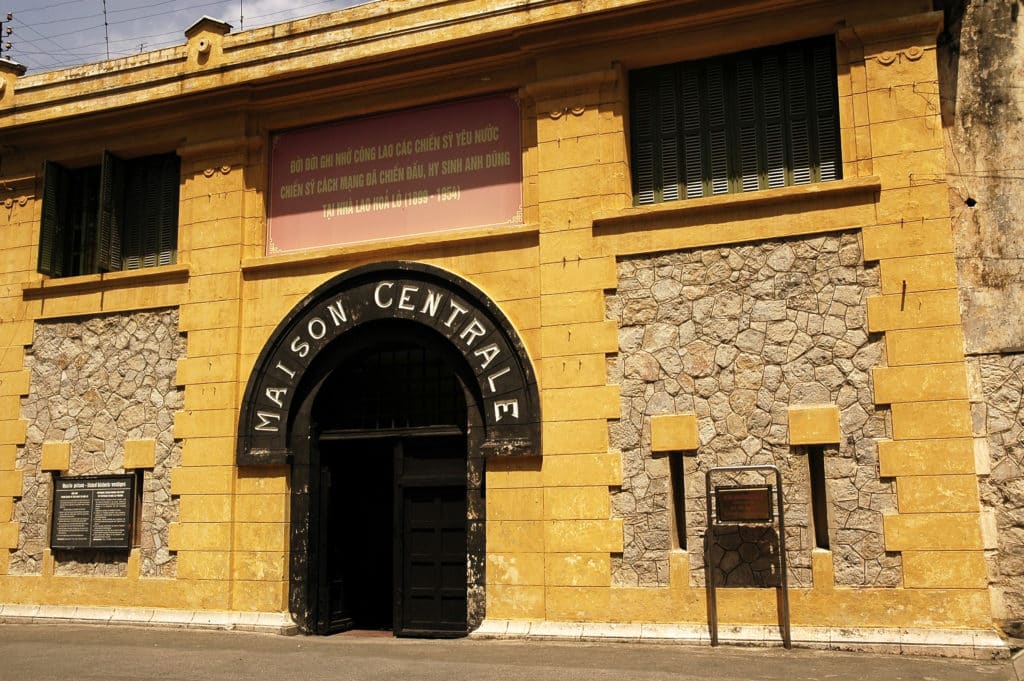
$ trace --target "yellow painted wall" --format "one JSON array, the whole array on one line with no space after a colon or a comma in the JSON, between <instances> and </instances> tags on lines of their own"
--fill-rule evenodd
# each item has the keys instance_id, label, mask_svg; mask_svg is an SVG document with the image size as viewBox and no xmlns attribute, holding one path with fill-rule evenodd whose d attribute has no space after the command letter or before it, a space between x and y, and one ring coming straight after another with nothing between
<instances>
[{"instance_id":1,"label":"yellow painted wall","mask_svg":"<svg viewBox=\"0 0 1024 681\"><path fill-rule=\"evenodd\" d=\"M623 522L611 517L608 488L622 484L622 458L608 446L608 422L620 415L619 387L606 383L605 358L619 349L616 324L605 319L604 292L616 286L616 256L860 229L865 259L880 262L882 293L868 302L869 328L885 337L887 365L874 369L875 402L891 406L893 440L880 442L881 475L896 479L899 509L884 522L886 548L904 554L902 588L835 588L830 553L815 553L813 588L793 590L793 624L820 626L982 628L991 625L980 520L946 190L935 56L939 20L926 1L808 3L800 10L699 14L692 4L607 0L589 9L567 1L536 12L490 13L488 2L459 3L460 22L439 21L455 3L411 2L412 11L390 19L385 12L394 0L298 22L268 41L265 29L227 36L201 31L182 49L164 50L139 69L128 59L84 77L43 74L17 78L0 99L0 148L18 134L18 154L5 152L0 217L0 398L24 396L30 390L23 357L36 319L177 306L188 349L176 372L186 400L174 423L184 451L171 483L181 511L168 539L179 560L176 579L140 579L136 557L125 578L54 577L51 557L40 576L7 576L7 551L17 547L20 528L12 509L22 490L16 454L27 427L11 399L0 417L0 602L275 611L287 610L289 479L287 466L238 468L234 462L238 408L253 364L276 324L312 289L344 270L377 260L416 260L446 269L474 283L504 310L527 346L541 387L543 457L490 460L487 475L487 617L497 619L614 622L706 622L704 590L690 586L686 554L673 554L670 588L613 588L610 555L623 549ZM524 226L415 237L299 255L264 257L268 133L278 129L502 90L518 91L523 112ZM832 32L836 25L844 180L826 184L633 208L629 170L627 79L630 68L700 57ZM183 159L178 264L152 270L49 280L36 273L42 159L73 161L97 157L103 147L143 153L174 148ZM773 591L724 589L719 595L722 623L772 623L777 618ZM615 6L637 12L594 20L592 40L567 41L562 21ZM821 408L795 440L818 441L836 428L830 404ZM202 36L216 42L205 64L192 48ZM300 58L293 49L316 30L320 44ZM407 68L377 66L379 59L396 55Z\"/></svg>"}]
</instances>

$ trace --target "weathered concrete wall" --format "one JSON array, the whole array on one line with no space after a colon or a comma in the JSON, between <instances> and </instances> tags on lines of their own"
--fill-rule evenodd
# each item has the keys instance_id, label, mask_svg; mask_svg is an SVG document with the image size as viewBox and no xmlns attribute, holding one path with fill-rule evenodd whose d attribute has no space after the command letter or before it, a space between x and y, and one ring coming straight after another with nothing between
<instances>
[{"instance_id":1,"label":"weathered concrete wall","mask_svg":"<svg viewBox=\"0 0 1024 681\"><path fill-rule=\"evenodd\" d=\"M140 573L144 576L174 576L175 560L167 546L168 524L177 520L178 502L170 494L170 470L180 463L180 445L173 439L173 416L182 407L182 392L175 384L176 361L184 355L185 340L178 332L178 315L175 310L111 315L36 324L33 344L25 360L31 374L30 394L22 400L22 417L29 421L25 446L18 452L18 467L24 471L24 495L15 505L15 518L23 523L20 544L10 557L11 574L40 574L48 542L53 473L42 468L43 442L70 442L70 468L62 474L75 476L123 473L126 440L156 440L154 469L144 471L140 539ZM54 574L125 576L128 552L92 552L66 551L55 554Z\"/></svg>"},{"instance_id":2,"label":"weathered concrete wall","mask_svg":"<svg viewBox=\"0 0 1024 681\"><path fill-rule=\"evenodd\" d=\"M991 474L980 478L982 508L995 515L998 534L995 549L987 553L994 617L1009 634L1024 635L1024 434L1024 411L1021 406L1024 364L1024 274L1024 114L1024 3L1017 0L956 0L945 3L946 25L939 42L941 97L946 140L953 234L957 261L966 354L978 356L969 360L975 380L971 384L975 436L986 440Z\"/></svg>"},{"instance_id":3,"label":"weathered concrete wall","mask_svg":"<svg viewBox=\"0 0 1024 681\"><path fill-rule=\"evenodd\" d=\"M1024 4L1017 0L959 0L946 3L947 26L940 42L940 84L948 157L948 176L967 353L972 354L1024 350L1024 276L1024 128Z\"/></svg>"},{"instance_id":4,"label":"weathered concrete wall","mask_svg":"<svg viewBox=\"0 0 1024 681\"><path fill-rule=\"evenodd\" d=\"M837 584L898 586L901 577L899 557L883 551L882 512L896 507L892 483L879 480L875 439L887 436L886 412L875 408L869 371L882 362L882 344L866 331L865 299L878 291L878 268L864 266L857 234L773 241L620 260L618 291L608 297L607 315L619 323L620 352L609 368L609 382L622 386L622 417L611 426L611 444L623 451L623 486L613 497L613 514L624 519L625 537L623 556L612 564L614 581L626 585L656 586L668 583L668 552L673 548L670 476L668 458L651 456L649 416L659 414L695 412L699 426L699 448L694 456L685 456L686 538L693 584L703 583L704 473L711 466L774 463L782 469L787 503L787 550L792 582L809 585L814 534L810 526L808 466L805 454L788 443L787 407L800 404L838 404L845 441L826 456L832 546ZM744 543L750 569L736 573L737 583L756 582L764 551L755 549L763 539L729 535L719 553L723 580L728 583Z\"/></svg>"}]
</instances>

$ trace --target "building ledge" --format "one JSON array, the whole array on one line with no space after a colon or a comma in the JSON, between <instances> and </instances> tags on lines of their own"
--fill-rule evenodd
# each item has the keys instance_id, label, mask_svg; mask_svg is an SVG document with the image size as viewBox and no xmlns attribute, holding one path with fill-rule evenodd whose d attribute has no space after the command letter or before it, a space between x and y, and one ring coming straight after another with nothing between
<instances>
[{"instance_id":1,"label":"building ledge","mask_svg":"<svg viewBox=\"0 0 1024 681\"><path fill-rule=\"evenodd\" d=\"M24 298L33 300L47 297L49 295L69 295L130 287L138 285L151 285L170 282L184 282L189 278L190 268L186 263L113 272L58 278L50 278L21 284Z\"/></svg>"},{"instance_id":2,"label":"building ledge","mask_svg":"<svg viewBox=\"0 0 1024 681\"><path fill-rule=\"evenodd\" d=\"M539 235L539 224L516 226L496 226L448 232L437 232L393 239L358 243L335 247L242 259L241 267L244 274L264 274L319 265L334 264L348 260L362 260L369 256L392 256L409 252L449 247L456 244L460 245Z\"/></svg>"}]
</instances>

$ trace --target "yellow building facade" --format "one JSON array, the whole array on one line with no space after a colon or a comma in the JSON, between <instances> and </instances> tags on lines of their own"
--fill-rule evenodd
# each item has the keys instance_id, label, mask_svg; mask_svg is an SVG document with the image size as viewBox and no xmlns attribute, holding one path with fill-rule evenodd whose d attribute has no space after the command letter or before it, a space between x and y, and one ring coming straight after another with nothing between
<instances>
[{"instance_id":1,"label":"yellow building facade","mask_svg":"<svg viewBox=\"0 0 1024 681\"><path fill-rule=\"evenodd\" d=\"M986 550L995 548L995 529L977 491L988 464L972 424L947 191L936 57L941 18L929 2L667 2L652 0L516 2L384 1L240 34L207 17L190 28L183 46L51 73L28 74L11 62L0 63L2 311L0 318L0 617L186 623L328 632L347 627L393 629L398 635L489 635L708 641L712 615L724 640L778 642L783 618L780 571L786 572L792 640L801 645L991 656L1006 650L995 628ZM61 486L79 480L131 482L127 546L96 544L99 505L76 516ZM723 471L724 466L770 466L779 468L786 522L771 511L781 492L763 470ZM736 489L770 511L719 505ZM714 578L717 614L708 612L708 577Z\"/></svg>"}]
</instances>

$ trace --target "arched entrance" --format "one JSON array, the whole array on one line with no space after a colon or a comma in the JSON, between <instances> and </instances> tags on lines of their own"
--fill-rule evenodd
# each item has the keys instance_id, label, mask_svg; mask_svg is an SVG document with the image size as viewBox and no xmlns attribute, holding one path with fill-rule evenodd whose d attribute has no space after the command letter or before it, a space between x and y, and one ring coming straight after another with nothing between
<instances>
[{"instance_id":1,"label":"arched entrance","mask_svg":"<svg viewBox=\"0 0 1024 681\"><path fill-rule=\"evenodd\" d=\"M346 339L343 356L311 397L309 430L311 443L310 530L314 538L315 580L306 587L318 634L353 628L391 630L402 636L448 636L465 634L470 626L470 599L482 586L481 574L472 567L482 561L482 547L468 545L469 527L482 521L481 457L469 455L469 443L478 439L481 421L476 401L456 367L457 358L436 335L406 321L390 320L367 325ZM474 615L483 605L474 601Z\"/></svg>"},{"instance_id":2,"label":"arched entrance","mask_svg":"<svg viewBox=\"0 0 1024 681\"><path fill-rule=\"evenodd\" d=\"M238 465L291 464L290 609L298 624L307 632L328 633L348 628L388 629L405 636L459 636L475 628L484 617L484 466L486 457L540 453L539 408L536 382L523 346L502 312L474 286L437 268L408 263L389 263L355 269L326 283L301 302L278 326L257 362L248 384L239 425Z\"/></svg>"}]
</instances>

